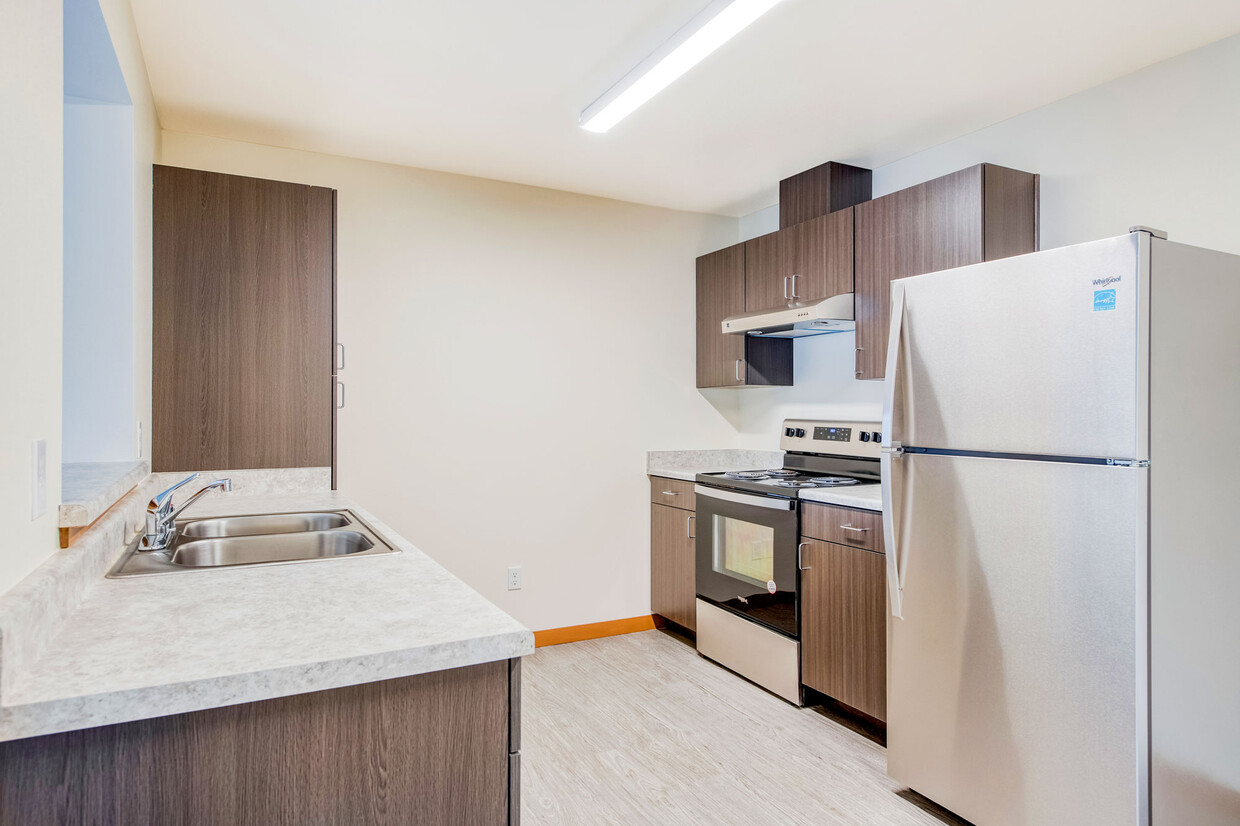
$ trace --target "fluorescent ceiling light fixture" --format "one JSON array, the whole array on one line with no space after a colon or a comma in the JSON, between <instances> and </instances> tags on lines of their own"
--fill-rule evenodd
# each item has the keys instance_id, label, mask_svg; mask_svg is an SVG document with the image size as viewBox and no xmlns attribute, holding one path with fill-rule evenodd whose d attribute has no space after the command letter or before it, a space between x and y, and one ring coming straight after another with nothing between
<instances>
[{"instance_id":1,"label":"fluorescent ceiling light fixture","mask_svg":"<svg viewBox=\"0 0 1240 826\"><path fill-rule=\"evenodd\" d=\"M578 120L581 127L592 132L604 133L634 111L777 4L781 0L715 0L661 46L582 112Z\"/></svg>"}]
</instances>

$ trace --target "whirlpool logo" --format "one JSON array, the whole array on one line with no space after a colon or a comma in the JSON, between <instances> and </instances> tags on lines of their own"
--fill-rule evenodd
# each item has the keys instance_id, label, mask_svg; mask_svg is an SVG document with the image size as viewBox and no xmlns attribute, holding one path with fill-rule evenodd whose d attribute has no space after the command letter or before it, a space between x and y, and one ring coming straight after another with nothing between
<instances>
[{"instance_id":1,"label":"whirlpool logo","mask_svg":"<svg viewBox=\"0 0 1240 826\"><path fill-rule=\"evenodd\" d=\"M1117 306L1117 292L1115 288L1109 289L1095 289L1093 293L1093 312L1115 310ZM1096 288L1104 288L1122 281L1121 275L1092 279L1092 285Z\"/></svg>"}]
</instances>

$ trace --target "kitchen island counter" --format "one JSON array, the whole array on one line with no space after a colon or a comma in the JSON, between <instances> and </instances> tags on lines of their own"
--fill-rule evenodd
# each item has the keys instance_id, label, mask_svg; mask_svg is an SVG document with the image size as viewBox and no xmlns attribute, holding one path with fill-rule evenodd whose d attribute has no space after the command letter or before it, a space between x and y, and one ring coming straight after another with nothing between
<instances>
[{"instance_id":1,"label":"kitchen island counter","mask_svg":"<svg viewBox=\"0 0 1240 826\"><path fill-rule=\"evenodd\" d=\"M284 495L203 497L186 517L349 509L399 552L354 558L344 557L278 565L224 568L124 579L106 579L98 571L40 651L18 663L7 662L0 686L0 740L15 739L283 697L521 657L533 652L532 633L371 515L338 493L324 491ZM150 497L146 485L130 496Z\"/></svg>"}]
</instances>

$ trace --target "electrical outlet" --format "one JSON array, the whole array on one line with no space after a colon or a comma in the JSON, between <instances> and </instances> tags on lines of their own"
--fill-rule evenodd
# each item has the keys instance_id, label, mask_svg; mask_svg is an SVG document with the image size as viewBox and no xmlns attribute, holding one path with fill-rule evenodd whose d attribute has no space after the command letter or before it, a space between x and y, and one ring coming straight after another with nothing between
<instances>
[{"instance_id":1,"label":"electrical outlet","mask_svg":"<svg viewBox=\"0 0 1240 826\"><path fill-rule=\"evenodd\" d=\"M522 570L521 566L510 566L508 569L507 586L508 590L519 590L522 586Z\"/></svg>"},{"instance_id":2,"label":"electrical outlet","mask_svg":"<svg viewBox=\"0 0 1240 826\"><path fill-rule=\"evenodd\" d=\"M36 520L47 512L47 475L46 440L37 440L31 444L30 482L31 486L31 519Z\"/></svg>"}]
</instances>

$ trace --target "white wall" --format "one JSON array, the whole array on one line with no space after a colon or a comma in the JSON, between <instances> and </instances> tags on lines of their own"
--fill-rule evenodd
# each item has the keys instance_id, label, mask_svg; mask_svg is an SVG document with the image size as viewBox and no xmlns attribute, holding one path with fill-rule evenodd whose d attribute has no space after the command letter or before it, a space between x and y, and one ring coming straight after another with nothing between
<instances>
[{"instance_id":1,"label":"white wall","mask_svg":"<svg viewBox=\"0 0 1240 826\"><path fill-rule=\"evenodd\" d=\"M0 546L0 589L8 587L34 568L57 544L55 505L59 493L61 389L61 174L62 86L61 5L57 2L0 3L0 112L0 175L5 194L0 199L0 245L7 259L0 275L0 351L7 354L5 376L7 386L0 430L0 524L5 525ZM32 522L28 469L31 441L47 439L48 514Z\"/></svg>"},{"instance_id":2,"label":"white wall","mask_svg":"<svg viewBox=\"0 0 1240 826\"><path fill-rule=\"evenodd\" d=\"M133 366L134 418L141 422L142 443L139 449L140 456L149 458L151 441L152 301L152 205L153 165L159 157L162 134L129 0L98 0L106 21L115 54L119 62L132 103L134 116L133 211Z\"/></svg>"},{"instance_id":3,"label":"white wall","mask_svg":"<svg viewBox=\"0 0 1240 826\"><path fill-rule=\"evenodd\" d=\"M99 462L127 460L135 456L133 203L134 199L133 141L133 106L67 101L64 110L64 269L62 453L63 462Z\"/></svg>"},{"instance_id":4,"label":"white wall","mask_svg":"<svg viewBox=\"0 0 1240 826\"><path fill-rule=\"evenodd\" d=\"M0 4L0 134L0 175L7 196L0 198L0 244L6 252L6 266L0 274L0 346L6 354L6 381L8 385L0 429L0 524L5 525L0 547L0 592L8 589L53 553L58 546L56 511L60 489L62 310L62 132L63 123L62 10L57 0ZM135 408L150 421L150 166L160 136L127 0L105 0L101 3L135 108L134 188L136 204L134 241L135 279ZM31 521L28 476L30 442L36 439L48 440L48 514Z\"/></svg>"},{"instance_id":5,"label":"white wall","mask_svg":"<svg viewBox=\"0 0 1240 826\"><path fill-rule=\"evenodd\" d=\"M338 307L340 339L346 344L346 407L339 412L339 488L534 630L649 614L647 450L735 446L734 397L720 390L722 413L694 388L694 258L736 240L736 221L447 174L166 132L162 160L167 164L327 186L338 189ZM506 567L524 565L524 589L506 591Z\"/></svg>"},{"instance_id":6,"label":"white wall","mask_svg":"<svg viewBox=\"0 0 1240 826\"><path fill-rule=\"evenodd\" d=\"M1167 230L1173 240L1240 254L1240 44L1240 34L874 170L875 197L981 162L991 162L1041 174L1041 240L1043 249L1123 234L1131 225L1142 224ZM853 335L844 334L797 341L795 387L744 391L740 396L743 443L754 448L775 447L779 421L786 416L844 416L881 413L881 382L853 381ZM742 238L773 230L768 212L741 219ZM848 161L866 166L865 158Z\"/></svg>"}]
</instances>

